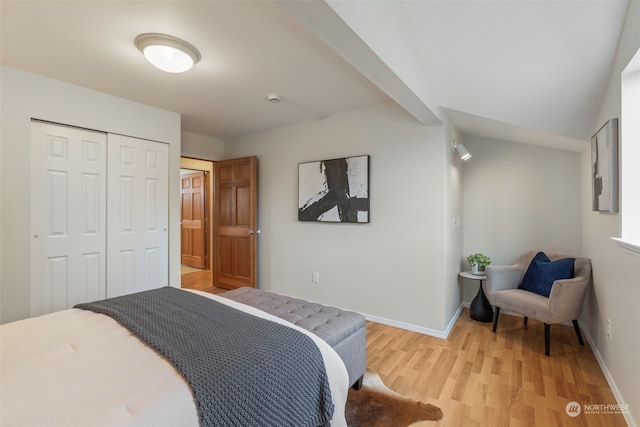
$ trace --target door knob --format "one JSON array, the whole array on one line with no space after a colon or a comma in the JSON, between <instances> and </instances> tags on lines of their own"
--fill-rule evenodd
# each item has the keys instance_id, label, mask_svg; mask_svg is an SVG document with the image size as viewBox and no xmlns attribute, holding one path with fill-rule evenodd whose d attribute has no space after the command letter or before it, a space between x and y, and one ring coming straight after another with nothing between
<instances>
[{"instance_id":1,"label":"door knob","mask_svg":"<svg viewBox=\"0 0 640 427\"><path fill-rule=\"evenodd\" d=\"M260 229L254 230L250 229L249 231L248 229L248 233L249 235L260 234L261 232L261 230Z\"/></svg>"}]
</instances>

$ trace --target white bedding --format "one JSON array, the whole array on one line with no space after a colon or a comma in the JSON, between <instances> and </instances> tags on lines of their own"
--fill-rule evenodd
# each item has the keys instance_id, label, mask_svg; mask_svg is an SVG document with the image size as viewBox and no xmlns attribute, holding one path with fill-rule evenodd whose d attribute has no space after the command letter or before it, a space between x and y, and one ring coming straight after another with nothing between
<instances>
[{"instance_id":1,"label":"white bedding","mask_svg":"<svg viewBox=\"0 0 640 427\"><path fill-rule=\"evenodd\" d=\"M177 371L164 359L108 316L77 309L72 309L0 326L0 423L1 427L26 426L197 426L199 421L189 388ZM344 410L349 386L347 371L340 357L328 344L313 334L286 321L254 308L208 293L192 291L254 315L292 327L306 334L316 342L324 358L335 409L332 425L345 427Z\"/></svg>"}]
</instances>

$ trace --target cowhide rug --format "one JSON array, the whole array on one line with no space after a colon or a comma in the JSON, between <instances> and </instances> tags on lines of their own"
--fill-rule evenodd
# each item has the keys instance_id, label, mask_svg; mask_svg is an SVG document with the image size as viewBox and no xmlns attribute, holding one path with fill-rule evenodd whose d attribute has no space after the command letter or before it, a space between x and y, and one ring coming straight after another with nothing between
<instances>
[{"instance_id":1,"label":"cowhide rug","mask_svg":"<svg viewBox=\"0 0 640 427\"><path fill-rule=\"evenodd\" d=\"M346 408L346 419L349 427L405 427L421 421L433 421L441 419L443 415L441 409L433 405L412 400L387 388L377 373L367 368L364 378L363 387L358 391L351 389L349 390Z\"/></svg>"}]
</instances>

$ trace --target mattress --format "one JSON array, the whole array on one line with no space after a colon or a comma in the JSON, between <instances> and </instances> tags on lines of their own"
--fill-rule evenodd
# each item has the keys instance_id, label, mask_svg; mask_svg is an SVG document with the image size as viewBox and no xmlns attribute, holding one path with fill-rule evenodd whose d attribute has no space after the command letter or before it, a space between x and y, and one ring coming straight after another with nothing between
<instances>
[{"instance_id":1,"label":"mattress","mask_svg":"<svg viewBox=\"0 0 640 427\"><path fill-rule=\"evenodd\" d=\"M191 393L187 385L173 366L109 317L84 310L70 309L1 326L0 381L0 426L127 426L142 425L165 426L198 426L198 418ZM343 361L329 345L317 336L284 320L252 307L211 294L192 291L246 312L296 329L312 338L322 353L330 384L335 410L332 425L345 427L344 410L349 384L348 375Z\"/></svg>"}]
</instances>

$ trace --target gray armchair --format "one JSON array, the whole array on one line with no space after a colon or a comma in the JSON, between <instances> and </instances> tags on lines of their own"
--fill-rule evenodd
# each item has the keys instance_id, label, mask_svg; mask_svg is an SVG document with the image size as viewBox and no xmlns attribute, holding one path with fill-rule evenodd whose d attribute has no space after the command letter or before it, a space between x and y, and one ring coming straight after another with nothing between
<instances>
[{"instance_id":1,"label":"gray armchair","mask_svg":"<svg viewBox=\"0 0 640 427\"><path fill-rule=\"evenodd\" d=\"M529 291L518 288L531 261L538 252L528 252L519 258L514 265L506 266L486 266L486 284L487 296L494 308L493 330L495 334L501 309L523 315L526 326L529 316L544 323L545 339L545 353L548 357L550 350L550 325L554 323L560 323L572 320L579 343L584 345L577 320L581 312L584 299L591 275L591 262L589 258L575 257L574 274L573 279L555 280L548 298ZM556 254L546 254L551 261L572 256Z\"/></svg>"}]
</instances>

